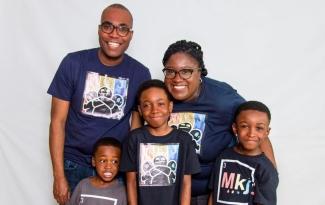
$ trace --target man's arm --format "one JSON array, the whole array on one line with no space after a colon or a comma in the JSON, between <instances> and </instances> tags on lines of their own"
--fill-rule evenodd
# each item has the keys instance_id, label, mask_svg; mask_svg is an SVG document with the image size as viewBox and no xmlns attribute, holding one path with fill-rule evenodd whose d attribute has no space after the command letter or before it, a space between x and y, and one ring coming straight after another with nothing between
<instances>
[{"instance_id":1,"label":"man's arm","mask_svg":"<svg viewBox=\"0 0 325 205\"><path fill-rule=\"evenodd\" d=\"M260 147L261 149L270 161L271 161L275 168L277 168L274 154L272 145L269 138L268 137L261 143Z\"/></svg>"},{"instance_id":2,"label":"man's arm","mask_svg":"<svg viewBox=\"0 0 325 205\"><path fill-rule=\"evenodd\" d=\"M184 175L182 187L181 194L181 205L190 205L191 199L191 175Z\"/></svg>"},{"instance_id":3,"label":"man's arm","mask_svg":"<svg viewBox=\"0 0 325 205\"><path fill-rule=\"evenodd\" d=\"M138 128L143 126L143 123L140 115L139 112L135 111L132 111L131 120L131 130Z\"/></svg>"},{"instance_id":4,"label":"man's arm","mask_svg":"<svg viewBox=\"0 0 325 205\"><path fill-rule=\"evenodd\" d=\"M49 145L52 163L54 183L53 184L53 194L55 198L59 204L63 204L67 202L70 196L69 186L66 178L64 172L64 160L63 153L64 149L65 133L65 125L70 103L67 101L61 100L55 97L52 97L51 118L50 128L49 133Z\"/></svg>"},{"instance_id":5,"label":"man's arm","mask_svg":"<svg viewBox=\"0 0 325 205\"><path fill-rule=\"evenodd\" d=\"M136 172L128 172L126 173L127 181L127 195L128 205L137 205L137 191L136 176Z\"/></svg>"}]
</instances>

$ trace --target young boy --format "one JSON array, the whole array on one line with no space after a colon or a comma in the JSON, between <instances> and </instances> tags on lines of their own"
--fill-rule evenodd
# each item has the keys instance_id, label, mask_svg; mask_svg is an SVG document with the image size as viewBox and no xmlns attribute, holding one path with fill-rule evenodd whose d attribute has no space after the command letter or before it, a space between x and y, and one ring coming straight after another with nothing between
<instances>
[{"instance_id":1,"label":"young boy","mask_svg":"<svg viewBox=\"0 0 325 205\"><path fill-rule=\"evenodd\" d=\"M213 191L209 199L209 205L234 204L243 204L276 205L276 189L279 181L277 171L271 162L264 154L261 150L259 144L268 137L270 130L269 123L270 125L271 115L269 109L263 103L256 101L248 101L240 105L235 113L235 120L232 126L233 131L238 139L238 143L235 147L225 150L216 161L215 169L212 174L209 186Z\"/></svg>"},{"instance_id":2,"label":"young boy","mask_svg":"<svg viewBox=\"0 0 325 205\"><path fill-rule=\"evenodd\" d=\"M125 144L122 156L121 171L126 171L127 181L127 192L129 205L190 205L191 191L191 175L200 171L198 160L195 151L191 136L187 133L168 126L168 120L172 111L173 104L171 97L162 81L158 80L150 80L143 83L140 87L137 94L138 108L140 114L146 122L145 126L132 131Z\"/></svg>"},{"instance_id":3,"label":"young boy","mask_svg":"<svg viewBox=\"0 0 325 205\"><path fill-rule=\"evenodd\" d=\"M115 178L119 170L120 157L121 153L121 144L116 138L105 137L100 139L95 143L92 156L92 166L94 166L96 170L97 175L93 177L86 178L79 182L72 195L68 205L77 205L81 204L86 205L126 205L127 203L126 197L125 186Z\"/></svg>"}]
</instances>

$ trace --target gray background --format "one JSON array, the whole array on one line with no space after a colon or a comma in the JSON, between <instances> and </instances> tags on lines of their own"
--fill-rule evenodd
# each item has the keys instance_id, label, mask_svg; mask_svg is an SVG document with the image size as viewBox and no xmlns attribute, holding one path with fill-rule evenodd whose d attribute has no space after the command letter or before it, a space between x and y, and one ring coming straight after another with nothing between
<instances>
[{"instance_id":1,"label":"gray background","mask_svg":"<svg viewBox=\"0 0 325 205\"><path fill-rule=\"evenodd\" d=\"M134 33L133 40L127 52L149 67L153 77L162 79L162 56L169 44L181 39L193 40L201 44L207 69L210 77L230 83L246 99L264 101L270 108L272 113L271 132L270 137L274 147L280 175L280 183L278 189L278 204L304 204L320 205L325 203L324 189L325 131L323 118L325 113L325 98L323 93L325 72L325 3L321 0L223 0L209 0L201 1L195 0L133 1L120 1L131 10L134 16ZM98 46L97 29L102 9L113 2L109 1L51 0L1 0L0 5L0 26L1 63L0 86L1 101L0 108L0 204L55 204L52 195L52 176L48 144L48 133L50 105L50 98L46 91L60 62L67 52Z\"/></svg>"}]
</instances>

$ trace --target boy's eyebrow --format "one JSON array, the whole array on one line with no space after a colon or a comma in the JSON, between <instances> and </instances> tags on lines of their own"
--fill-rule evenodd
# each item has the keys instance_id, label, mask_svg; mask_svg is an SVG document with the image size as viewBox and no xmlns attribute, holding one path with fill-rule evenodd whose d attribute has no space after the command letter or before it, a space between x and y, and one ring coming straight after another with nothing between
<instances>
[{"instance_id":1,"label":"boy's eyebrow","mask_svg":"<svg viewBox=\"0 0 325 205\"><path fill-rule=\"evenodd\" d=\"M155 100L156 101L164 101L164 98L157 98L159 99ZM145 100L141 102L143 103L147 102L151 102L153 101Z\"/></svg>"},{"instance_id":2,"label":"boy's eyebrow","mask_svg":"<svg viewBox=\"0 0 325 205\"><path fill-rule=\"evenodd\" d=\"M255 124L262 125L260 124L266 125L269 123L262 122L258 122ZM244 120L240 121L239 120L238 124L243 123L249 124L248 123L248 122Z\"/></svg>"}]
</instances>

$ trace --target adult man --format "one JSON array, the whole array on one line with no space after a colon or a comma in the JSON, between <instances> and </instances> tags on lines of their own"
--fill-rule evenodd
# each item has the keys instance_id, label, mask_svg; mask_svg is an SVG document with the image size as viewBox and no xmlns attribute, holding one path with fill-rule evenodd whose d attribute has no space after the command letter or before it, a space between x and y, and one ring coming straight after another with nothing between
<instances>
[{"instance_id":1,"label":"adult man","mask_svg":"<svg viewBox=\"0 0 325 205\"><path fill-rule=\"evenodd\" d=\"M91 166L91 155L93 144L100 138L104 136L109 136L116 137L121 141L123 140L130 128L129 121L134 106L136 91L140 83L145 80L150 79L150 74L148 69L131 57L124 53L128 47L133 35L132 25L133 21L131 13L127 8L120 4L112 4L103 10L101 17L101 23L98 28L99 43L101 47L68 54L62 61L56 74L47 92L52 95L51 121L50 128L50 150L53 168L54 183L53 184L53 194L58 203L63 204L68 200L70 193L81 179L93 175L94 172ZM139 117L134 110L131 122Z\"/></svg>"}]
</instances>

